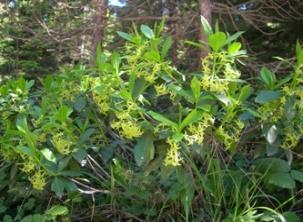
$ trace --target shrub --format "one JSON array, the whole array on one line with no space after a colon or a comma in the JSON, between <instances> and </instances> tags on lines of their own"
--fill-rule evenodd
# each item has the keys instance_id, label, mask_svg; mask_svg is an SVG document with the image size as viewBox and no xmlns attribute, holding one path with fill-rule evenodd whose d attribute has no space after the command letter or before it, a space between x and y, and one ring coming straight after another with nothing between
<instances>
[{"instance_id":1,"label":"shrub","mask_svg":"<svg viewBox=\"0 0 303 222\"><path fill-rule=\"evenodd\" d=\"M159 211L158 219L167 212L179 217L172 209L182 206L185 220L192 218L204 218L204 220L246 221L263 220L262 217L283 218L281 214L260 205L268 205L269 201L258 201L259 206L254 206L256 196L260 194L259 184L265 184L267 190L283 188L296 190L295 181L303 182L303 174L293 161L292 150L300 152L299 147L303 132L303 50L298 42L297 47L296 62L290 75L280 79L266 67L262 69L255 85L241 78L241 72L237 67L246 54L237 40L241 33L229 35L219 31L214 32L202 18L211 51L202 62L202 71L184 74L172 66L165 56L172 44L171 38L161 38L161 24L153 30L142 24L140 31L135 28L133 34L117 32L127 43L119 52L107 53L98 48L97 69L91 69L79 66L72 69L62 68L61 73L40 79L34 84L34 80L26 80L22 77L16 80L8 80L0 87L1 134L0 145L3 162L15 163L21 179L29 181L34 189L41 191L51 189L59 197L78 190L83 193L105 193L110 197L103 200L113 205L118 205L127 212L155 220ZM262 158L252 158L250 150ZM260 149L248 144L261 144Z\"/></svg>"}]
</instances>

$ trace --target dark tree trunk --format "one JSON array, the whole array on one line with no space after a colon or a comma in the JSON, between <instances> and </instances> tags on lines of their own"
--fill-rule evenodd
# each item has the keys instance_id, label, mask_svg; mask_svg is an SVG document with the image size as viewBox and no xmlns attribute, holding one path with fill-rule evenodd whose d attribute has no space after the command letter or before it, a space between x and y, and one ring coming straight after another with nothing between
<instances>
[{"instance_id":1,"label":"dark tree trunk","mask_svg":"<svg viewBox=\"0 0 303 222\"><path fill-rule=\"evenodd\" d=\"M212 18L212 0L199 0L199 4L200 14L201 15L207 19L210 24L211 24ZM209 48L207 47L204 48L203 47L200 53L200 56L202 59L206 57L207 56L209 52ZM207 42L207 37L202 28L201 27L200 36L199 38L202 43L205 42Z\"/></svg>"},{"instance_id":2,"label":"dark tree trunk","mask_svg":"<svg viewBox=\"0 0 303 222\"><path fill-rule=\"evenodd\" d=\"M106 24L107 6L107 0L96 0L96 6L95 4L96 10L94 20L94 26L92 34L92 41L91 48L93 59L93 61L95 61L97 45L100 43L102 46L102 41L104 36L104 32Z\"/></svg>"}]
</instances>

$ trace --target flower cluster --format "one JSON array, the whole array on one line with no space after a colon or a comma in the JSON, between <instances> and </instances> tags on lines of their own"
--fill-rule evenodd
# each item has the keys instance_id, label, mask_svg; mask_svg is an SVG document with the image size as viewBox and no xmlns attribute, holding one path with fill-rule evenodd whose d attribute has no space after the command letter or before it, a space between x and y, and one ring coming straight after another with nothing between
<instances>
[{"instance_id":1,"label":"flower cluster","mask_svg":"<svg viewBox=\"0 0 303 222\"><path fill-rule=\"evenodd\" d=\"M67 155L72 152L73 148L74 147L72 147L74 143L72 138L68 136L61 132L57 132L59 133L54 134L52 138L52 141L55 147L58 152L64 155Z\"/></svg>"},{"instance_id":2,"label":"flower cluster","mask_svg":"<svg viewBox=\"0 0 303 222\"><path fill-rule=\"evenodd\" d=\"M191 124L186 131L184 137L187 142L188 145L192 145L195 143L199 144L203 144L205 132L208 127L212 126L214 122L214 118L208 113L204 113L202 119L196 124Z\"/></svg>"},{"instance_id":3,"label":"flower cluster","mask_svg":"<svg viewBox=\"0 0 303 222\"><path fill-rule=\"evenodd\" d=\"M227 150L233 149L240 139L242 131L244 127L244 123L243 122L239 120L236 120L229 124L220 125L216 130L216 135L217 135L219 139L221 139Z\"/></svg>"},{"instance_id":4,"label":"flower cluster","mask_svg":"<svg viewBox=\"0 0 303 222\"><path fill-rule=\"evenodd\" d=\"M29 179L32 184L33 188L40 191L43 190L46 184L46 176L44 171L42 170L40 170L36 172L31 176L30 175Z\"/></svg>"},{"instance_id":5,"label":"flower cluster","mask_svg":"<svg viewBox=\"0 0 303 222\"><path fill-rule=\"evenodd\" d=\"M116 112L116 117L118 118L111 123L111 127L119 132L119 134L128 139L133 139L142 135L143 133L142 129L141 128L137 119L131 116L131 113L135 113L136 115L139 110L139 108L135 103L131 102L128 102L125 110L122 110L118 112Z\"/></svg>"},{"instance_id":6,"label":"flower cluster","mask_svg":"<svg viewBox=\"0 0 303 222\"><path fill-rule=\"evenodd\" d=\"M236 80L240 77L240 72L233 67L232 64L232 59L231 59L227 56L226 52L214 53L214 52L207 55L202 61L202 71L203 75L201 81L201 87L206 91L217 93L221 93L228 90L229 84L231 81Z\"/></svg>"},{"instance_id":7,"label":"flower cluster","mask_svg":"<svg viewBox=\"0 0 303 222\"><path fill-rule=\"evenodd\" d=\"M174 139L168 138L167 141L166 141L169 146L164 162L165 165L168 166L179 166L181 163L181 159L179 151L180 149L180 145L173 140Z\"/></svg>"}]
</instances>

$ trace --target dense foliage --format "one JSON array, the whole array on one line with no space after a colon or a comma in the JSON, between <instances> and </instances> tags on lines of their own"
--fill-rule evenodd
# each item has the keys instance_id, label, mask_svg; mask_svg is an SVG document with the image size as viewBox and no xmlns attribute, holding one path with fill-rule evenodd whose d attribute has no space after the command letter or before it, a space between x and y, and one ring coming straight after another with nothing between
<instances>
[{"instance_id":1,"label":"dense foliage","mask_svg":"<svg viewBox=\"0 0 303 222\"><path fill-rule=\"evenodd\" d=\"M293 67L285 77L278 77L266 67L261 68L259 77L252 79L241 79L241 59L247 56L240 43L236 41L242 33L229 34L212 29L202 16L202 22L211 52L202 61L201 70L191 73L184 73L176 69L166 57L172 45L172 39L161 37L163 23L152 29L142 24L138 30L135 26L132 33L117 32L126 42L124 47L112 53L103 51L99 45L97 52L97 68L87 68L81 65L72 68L62 67L58 74L32 80L21 77L2 81L0 89L0 144L1 164L0 177L1 185L0 214L4 221L126 221L224 221L287 221L291 222L300 221L302 205L300 194L303 182L302 153L303 117L303 49L298 41L296 48L296 61L279 59L288 67Z\"/></svg>"}]
</instances>

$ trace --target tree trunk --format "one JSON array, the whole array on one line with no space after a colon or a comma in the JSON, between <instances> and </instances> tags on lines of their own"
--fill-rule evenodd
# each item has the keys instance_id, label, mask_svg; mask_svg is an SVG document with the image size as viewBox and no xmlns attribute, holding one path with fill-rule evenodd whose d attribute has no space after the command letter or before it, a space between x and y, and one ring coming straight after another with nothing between
<instances>
[{"instance_id":1,"label":"tree trunk","mask_svg":"<svg viewBox=\"0 0 303 222\"><path fill-rule=\"evenodd\" d=\"M99 43L102 44L103 37L106 24L107 6L107 0L96 0L96 6L95 4L96 9L94 21L94 26L92 34L92 41L91 48L93 59L94 62L96 57L96 52L97 46Z\"/></svg>"},{"instance_id":2,"label":"tree trunk","mask_svg":"<svg viewBox=\"0 0 303 222\"><path fill-rule=\"evenodd\" d=\"M212 13L212 0L199 0L199 4L200 14L201 15L206 18L209 23L211 24L212 18L211 11ZM209 51L209 48L207 47L203 47L200 53L200 57L203 59L204 58L208 55ZM202 43L206 43L207 41L207 37L202 28L201 27L200 36L199 38Z\"/></svg>"}]
</instances>

